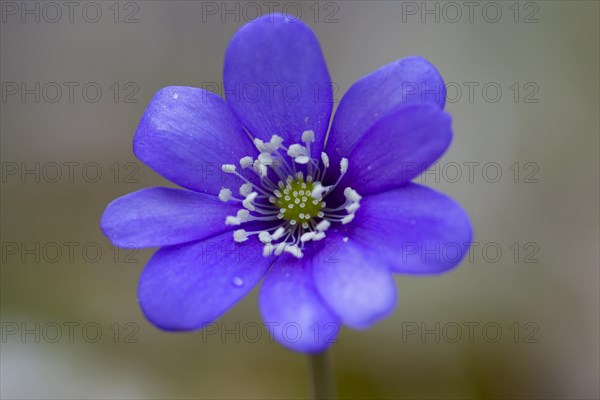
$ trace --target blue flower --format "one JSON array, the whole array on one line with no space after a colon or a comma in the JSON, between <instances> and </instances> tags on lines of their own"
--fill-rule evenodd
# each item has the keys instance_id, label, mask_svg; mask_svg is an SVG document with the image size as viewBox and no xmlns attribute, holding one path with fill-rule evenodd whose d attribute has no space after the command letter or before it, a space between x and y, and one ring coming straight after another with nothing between
<instances>
[{"instance_id":1,"label":"blue flower","mask_svg":"<svg viewBox=\"0 0 600 400\"><path fill-rule=\"evenodd\" d=\"M226 52L224 67L225 101L213 93L190 87L168 87L159 91L150 102L137 129L133 145L136 156L161 175L187 190L153 187L126 195L109 204L100 222L104 232L114 244L134 243L139 247L161 247L149 261L140 278L138 298L146 318L166 331L197 330L218 318L255 287L264 276L259 299L262 317L276 340L290 349L306 352L322 351L334 341L341 324L360 329L368 327L392 312L397 296L392 273L439 274L457 265L471 241L471 228L467 215L453 200L428 188L409 182L442 156L451 142L451 117L443 111L446 88L437 70L421 57L408 57L389 64L357 81L342 98L326 138L333 106L332 84L317 38L302 21L271 13L247 24L235 34ZM440 250L452 248L456 257Z\"/></svg>"}]
</instances>

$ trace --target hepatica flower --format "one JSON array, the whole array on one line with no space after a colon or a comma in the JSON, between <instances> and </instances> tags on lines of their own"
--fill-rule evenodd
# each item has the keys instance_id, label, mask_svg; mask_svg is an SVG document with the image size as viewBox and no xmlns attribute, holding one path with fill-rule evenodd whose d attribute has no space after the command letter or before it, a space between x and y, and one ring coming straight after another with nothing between
<instances>
[{"instance_id":1,"label":"hepatica flower","mask_svg":"<svg viewBox=\"0 0 600 400\"><path fill-rule=\"evenodd\" d=\"M409 57L390 63L357 81L341 99L327 135L333 103L331 79L317 39L302 21L271 13L245 25L233 36L224 58L224 99L200 88L168 87L159 91L147 107L134 138L133 151L149 167L186 190L157 187L141 190L118 199L109 204L100 222L104 232L114 244L134 244L139 247L159 247L140 276L138 299L147 319L166 331L197 330L218 318L264 279L259 295L260 311L269 331L278 342L296 351L320 352L333 342L341 325L364 329L392 312L397 296L392 273L439 274L458 264L471 239L470 223L464 211L450 198L410 181L436 161L448 147L452 137L450 116L444 112L445 86L437 70L421 57Z\"/></svg>"}]
</instances>

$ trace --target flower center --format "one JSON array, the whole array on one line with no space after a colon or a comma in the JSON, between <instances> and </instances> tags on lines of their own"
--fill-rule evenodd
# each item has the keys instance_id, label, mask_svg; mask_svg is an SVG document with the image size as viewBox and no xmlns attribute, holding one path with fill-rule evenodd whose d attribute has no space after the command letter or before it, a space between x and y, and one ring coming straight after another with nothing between
<instances>
[{"instance_id":1,"label":"flower center","mask_svg":"<svg viewBox=\"0 0 600 400\"><path fill-rule=\"evenodd\" d=\"M323 212L321 212L326 203L312 197L312 192L314 188L314 182L306 182L302 179L297 178L287 181L284 189L275 193L277 197L275 203L283 217L284 220L288 221L292 224L300 224L311 221L318 217L323 217Z\"/></svg>"},{"instance_id":2,"label":"flower center","mask_svg":"<svg viewBox=\"0 0 600 400\"><path fill-rule=\"evenodd\" d=\"M236 216L227 216L225 225L239 225L251 221L264 221L268 227L258 231L235 230L233 235L236 242L246 241L250 235L256 235L264 245L263 255L267 257L272 254L279 255L285 251L299 258L303 257L303 250L307 242L322 240L332 223L346 224L352 221L360 205L361 196L349 186L342 191L347 201L337 207L328 207L324 199L335 190L348 169L348 160L343 157L340 163L340 175L335 184L323 187L322 182L330 166L327 154L323 152L320 160L311 157L310 145L314 140L314 131L306 131L301 135L304 145L292 144L289 148L283 147L283 139L275 134L268 143L256 138L254 142L260 154L256 160L249 156L244 157L238 161L242 169L251 169L258 177L259 183L252 181L237 171L236 164L222 164L223 172L236 175L245 182L239 189L239 193L243 198L234 197L231 190L227 188L220 189L219 198L223 201L233 201L241 203L242 208L238 211ZM279 149L285 150L284 155Z\"/></svg>"}]
</instances>

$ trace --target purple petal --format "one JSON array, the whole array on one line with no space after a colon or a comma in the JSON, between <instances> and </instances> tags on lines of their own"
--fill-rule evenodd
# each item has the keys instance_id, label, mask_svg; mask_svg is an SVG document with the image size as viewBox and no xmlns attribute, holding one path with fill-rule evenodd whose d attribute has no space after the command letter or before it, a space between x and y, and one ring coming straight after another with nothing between
<instances>
[{"instance_id":1,"label":"purple petal","mask_svg":"<svg viewBox=\"0 0 600 400\"><path fill-rule=\"evenodd\" d=\"M240 244L234 243L231 233L226 233L204 241L164 248L157 251L150 260L141 275L138 291L138 298L142 309L148 319L160 328L167 330L193 330L201 328L216 319L252 290L269 268L271 260L262 256L262 247L254 241L248 241Z\"/></svg>"},{"instance_id":2,"label":"purple petal","mask_svg":"<svg viewBox=\"0 0 600 400\"><path fill-rule=\"evenodd\" d=\"M357 246L352 242L343 242L343 236L331 229L327 232L326 245L314 258L313 277L318 291L327 304L342 320L344 324L357 329L366 328L378 320L388 315L393 309L397 298L395 285L390 272L385 265L379 263L361 246Z\"/></svg>"},{"instance_id":3,"label":"purple petal","mask_svg":"<svg viewBox=\"0 0 600 400\"><path fill-rule=\"evenodd\" d=\"M392 113L377 122L361 139L348 157L349 161L349 167L348 172L341 184L341 187L350 186L355 189L362 195L376 193L400 186L418 175L436 161L447 149L452 139L451 122L450 116L434 105L407 105Z\"/></svg>"},{"instance_id":4,"label":"purple petal","mask_svg":"<svg viewBox=\"0 0 600 400\"><path fill-rule=\"evenodd\" d=\"M363 135L380 119L390 112L405 104L417 104L424 103L433 104L443 109L445 103L446 93L444 81L433 65L423 58L416 56L412 56L395 61L382 67L354 83L342 98L334 116L326 150L333 164L338 164L341 157L346 157L352 150Z\"/></svg>"},{"instance_id":5,"label":"purple petal","mask_svg":"<svg viewBox=\"0 0 600 400\"><path fill-rule=\"evenodd\" d=\"M220 97L202 89L186 87L168 87L159 91L150 102L140 122L134 140L134 152L138 158L164 177L181 186L196 191L216 195L223 186L231 187L242 182L232 175L222 173L221 164L235 164L243 157L248 155L255 156L257 151L241 124Z\"/></svg>"},{"instance_id":6,"label":"purple petal","mask_svg":"<svg viewBox=\"0 0 600 400\"><path fill-rule=\"evenodd\" d=\"M315 142L312 147L314 154L319 154L328 128L333 101L332 86L326 64L317 39L309 27L299 19L293 19L280 14L270 14L258 18L245 25L233 37L226 52L224 68L224 83L227 102L252 135L263 140L269 140L274 133L284 137L286 147L300 141L301 135L305 130L313 130L315 134Z\"/></svg>"},{"instance_id":7,"label":"purple petal","mask_svg":"<svg viewBox=\"0 0 600 400\"><path fill-rule=\"evenodd\" d=\"M279 343L292 350L304 352L315 352L322 351L336 341L339 325L339 319L324 304L314 287L312 279L312 267L309 259L305 258L299 260L289 254L281 255L267 276L261 288L259 302L263 319L270 332Z\"/></svg>"},{"instance_id":8,"label":"purple petal","mask_svg":"<svg viewBox=\"0 0 600 400\"><path fill-rule=\"evenodd\" d=\"M459 264L468 251L472 237L472 229L467 215L459 205L447 196L420 185L410 184L402 188L363 198L355 219L342 229L349 238L349 243L354 242L369 250L376 262L388 265L394 272L412 274L432 274L444 272Z\"/></svg>"},{"instance_id":9,"label":"purple petal","mask_svg":"<svg viewBox=\"0 0 600 400\"><path fill-rule=\"evenodd\" d=\"M144 247L164 246L199 240L231 230L231 227L225 225L225 218L229 215L236 215L239 206L224 202L213 196L188 191L158 187L144 189L121 197L115 200L108 205L101 219L101 227L105 235L115 244L133 246L137 248Z\"/></svg>"}]
</instances>

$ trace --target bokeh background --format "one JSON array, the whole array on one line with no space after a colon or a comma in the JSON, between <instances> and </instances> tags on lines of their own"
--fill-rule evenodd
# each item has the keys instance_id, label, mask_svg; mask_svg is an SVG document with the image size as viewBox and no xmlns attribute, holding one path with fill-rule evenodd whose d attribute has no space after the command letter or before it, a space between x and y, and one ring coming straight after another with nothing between
<instances>
[{"instance_id":1,"label":"bokeh background","mask_svg":"<svg viewBox=\"0 0 600 400\"><path fill-rule=\"evenodd\" d=\"M275 10L299 15L314 28L322 46L339 98L355 80L384 64L415 53L433 61L449 84L448 111L454 116L454 144L422 183L448 193L465 207L473 221L476 245L467 260L454 271L438 277L397 276L400 300L392 316L367 331L344 330L331 352L341 398L562 399L597 399L599 395L599 5L598 1L476 2L472 15L463 3L379 1L279 2ZM182 398L301 398L309 396L305 358L271 342L265 329L255 341L260 320L256 290L216 323L217 333L166 334L156 329L143 318L136 301L137 278L154 249L115 252L98 228L105 205L116 197L146 187L170 184L134 158L131 148L134 131L147 103L157 90L169 84L220 88L223 54L233 33L260 8L268 12L269 3L167 1L75 2L72 16L60 1L61 17L45 2L2 2L1 40L1 146L2 168L1 215L1 398Z\"/></svg>"}]
</instances>

